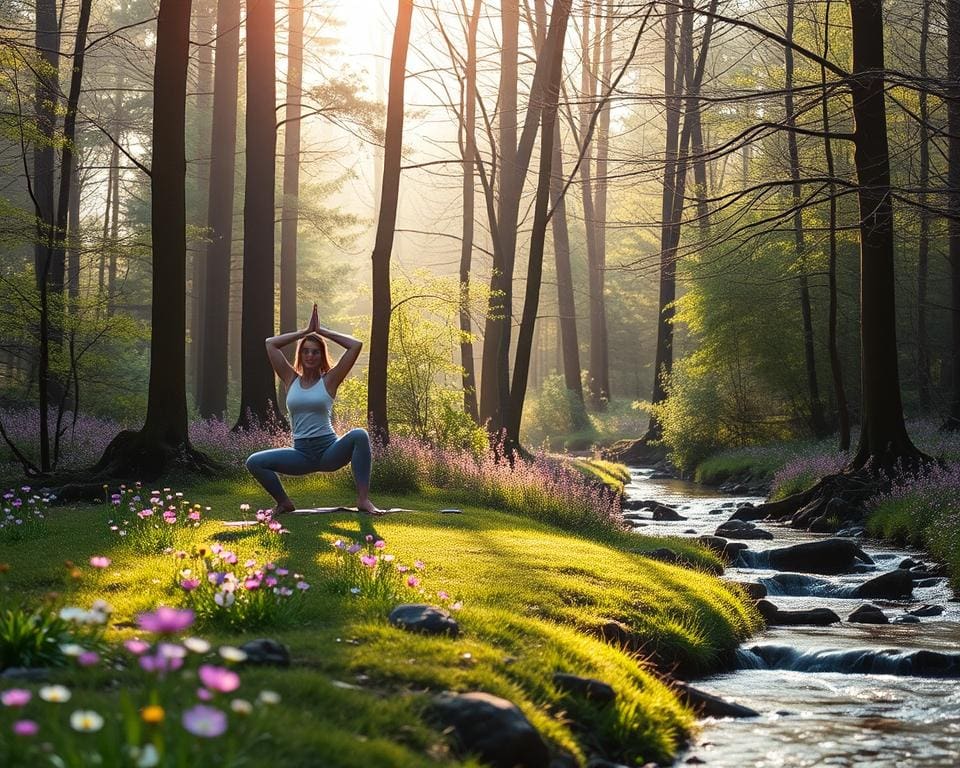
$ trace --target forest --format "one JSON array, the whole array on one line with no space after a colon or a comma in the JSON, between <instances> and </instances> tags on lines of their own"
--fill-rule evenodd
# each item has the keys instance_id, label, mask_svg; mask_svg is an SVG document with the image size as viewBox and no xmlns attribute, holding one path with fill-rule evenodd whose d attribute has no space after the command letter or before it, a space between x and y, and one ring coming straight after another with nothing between
<instances>
[{"instance_id":1,"label":"forest","mask_svg":"<svg viewBox=\"0 0 960 768\"><path fill-rule=\"evenodd\" d=\"M273 749L297 765L614 766L691 760L719 765L751 764L749 755L695 750L707 699L688 682L734 668L753 634L839 615L837 605L774 606L765 596L869 598L885 624L951 600L960 579L960 0L48 0L0 0L0 478L7 491L0 511L0 729L17 737L0 748L9 765L37 765L41 730L56 764L192 765L213 755L207 736L230 738L228 765L264 764ZM898 636L904 667L845 668L841 648L865 640L842 629L828 673L880 674L960 677L959 614L949 607L926 642L940 665L930 675ZM44 688L5 687L4 669L68 668L65 684L89 697L88 719L52 727ZM472 696L503 696L532 733L512 752L466 724L501 706ZM316 380L324 396L322 439L345 441L336 461L313 456L293 392L305 398ZM168 657L163 645L191 627L224 647L195 654L206 693L187 710L190 642ZM901 587L771 583L792 574L872 574ZM924 747L916 765L950 765L960 721L944 712L945 743ZM444 640L409 635L402 612L413 593L433 614L424 619ZM784 529L822 538L786 540L820 565L777 565ZM302 711L323 735L278 736ZM261 698L226 699L249 669ZM616 687L617 705L598 710L595 682ZM898 713L908 752L921 729ZM282 672L292 657L310 671L299 681ZM557 553L523 571L524 551ZM404 694L380 712L376 690ZM405 670L393 644L424 666ZM811 745L845 737L811 730ZM107 703L129 681L135 697Z\"/></svg>"}]
</instances>

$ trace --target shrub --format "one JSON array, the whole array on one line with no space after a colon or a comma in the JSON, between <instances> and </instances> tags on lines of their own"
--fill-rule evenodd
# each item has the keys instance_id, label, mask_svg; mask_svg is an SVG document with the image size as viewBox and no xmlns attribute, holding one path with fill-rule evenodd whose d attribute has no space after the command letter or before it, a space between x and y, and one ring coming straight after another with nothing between
<instances>
[{"instance_id":1,"label":"shrub","mask_svg":"<svg viewBox=\"0 0 960 768\"><path fill-rule=\"evenodd\" d=\"M5 492L0 503L0 541L14 542L42 536L46 530L46 521L49 505L54 498L50 495L33 493L29 485L18 488L12 488Z\"/></svg>"},{"instance_id":2,"label":"shrub","mask_svg":"<svg viewBox=\"0 0 960 768\"><path fill-rule=\"evenodd\" d=\"M578 399L573 391L567 389L563 375L551 375L545 379L539 391L525 406L523 417L523 430L526 442L534 444L540 444L546 441L553 446L557 443L557 438L564 438L576 433L586 433L578 436L589 440L594 433L583 402Z\"/></svg>"}]
</instances>

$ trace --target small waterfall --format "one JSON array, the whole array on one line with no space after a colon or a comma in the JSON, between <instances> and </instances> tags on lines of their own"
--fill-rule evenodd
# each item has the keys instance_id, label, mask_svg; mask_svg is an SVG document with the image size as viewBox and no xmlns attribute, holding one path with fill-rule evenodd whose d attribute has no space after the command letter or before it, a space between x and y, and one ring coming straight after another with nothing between
<instances>
[{"instance_id":1,"label":"small waterfall","mask_svg":"<svg viewBox=\"0 0 960 768\"><path fill-rule=\"evenodd\" d=\"M804 672L852 674L871 674L960 679L960 654L925 650L907 651L896 649L853 649L849 650L821 649L804 651L788 646L766 645L757 645L739 650L736 657L740 669L765 669Z\"/></svg>"}]
</instances>

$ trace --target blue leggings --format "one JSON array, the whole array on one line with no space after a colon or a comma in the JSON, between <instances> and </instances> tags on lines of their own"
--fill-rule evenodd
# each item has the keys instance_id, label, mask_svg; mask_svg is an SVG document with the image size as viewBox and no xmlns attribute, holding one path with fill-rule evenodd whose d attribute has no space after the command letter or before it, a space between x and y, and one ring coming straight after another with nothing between
<instances>
[{"instance_id":1,"label":"blue leggings","mask_svg":"<svg viewBox=\"0 0 960 768\"><path fill-rule=\"evenodd\" d=\"M358 489L368 490L371 475L372 457L369 437L366 430L357 427L338 438L334 435L294 440L294 447L265 450L252 454L246 461L246 466L256 479L278 503L284 501L287 497L277 473L288 475L303 475L318 471L333 471L350 463Z\"/></svg>"}]
</instances>

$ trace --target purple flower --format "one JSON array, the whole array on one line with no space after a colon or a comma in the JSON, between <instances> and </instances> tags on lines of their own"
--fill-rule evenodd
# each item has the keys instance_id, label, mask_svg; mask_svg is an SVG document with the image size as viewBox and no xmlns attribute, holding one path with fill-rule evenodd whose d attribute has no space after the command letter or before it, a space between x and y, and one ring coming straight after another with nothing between
<instances>
[{"instance_id":1,"label":"purple flower","mask_svg":"<svg viewBox=\"0 0 960 768\"><path fill-rule=\"evenodd\" d=\"M210 690L221 693L228 693L236 690L240 684L240 679L237 673L225 668L211 665L201 665L198 671L198 676L205 687Z\"/></svg>"},{"instance_id":2,"label":"purple flower","mask_svg":"<svg viewBox=\"0 0 960 768\"><path fill-rule=\"evenodd\" d=\"M366 554L361 556L360 560L363 565L371 568L375 567L378 561L376 556Z\"/></svg>"},{"instance_id":3,"label":"purple flower","mask_svg":"<svg viewBox=\"0 0 960 768\"><path fill-rule=\"evenodd\" d=\"M100 660L99 654L94 651L86 651L77 657L78 664L83 667L89 667L98 664Z\"/></svg>"},{"instance_id":4,"label":"purple flower","mask_svg":"<svg viewBox=\"0 0 960 768\"><path fill-rule=\"evenodd\" d=\"M191 626L195 619L194 611L187 609L181 610L160 605L154 612L140 614L137 618L137 623L141 630L162 634L175 634Z\"/></svg>"},{"instance_id":5,"label":"purple flower","mask_svg":"<svg viewBox=\"0 0 960 768\"><path fill-rule=\"evenodd\" d=\"M360 544L353 544L346 550L348 554L354 554L360 551L362 548Z\"/></svg>"},{"instance_id":6,"label":"purple flower","mask_svg":"<svg viewBox=\"0 0 960 768\"><path fill-rule=\"evenodd\" d=\"M305 591L311 587L307 582L303 581L298 581L296 584L296 588L301 591Z\"/></svg>"},{"instance_id":7,"label":"purple flower","mask_svg":"<svg viewBox=\"0 0 960 768\"><path fill-rule=\"evenodd\" d=\"M149 673L155 673L161 676L168 672L177 670L181 668L183 664L183 659L166 655L158 652L156 655L145 655L140 657L139 662L142 669Z\"/></svg>"},{"instance_id":8,"label":"purple flower","mask_svg":"<svg viewBox=\"0 0 960 768\"><path fill-rule=\"evenodd\" d=\"M110 559L104 556L94 556L90 558L90 565L95 568L103 569L109 567L111 563Z\"/></svg>"},{"instance_id":9,"label":"purple flower","mask_svg":"<svg viewBox=\"0 0 960 768\"><path fill-rule=\"evenodd\" d=\"M141 655L150 649L150 644L138 639L132 639L124 642L124 645L127 650L135 655Z\"/></svg>"},{"instance_id":10,"label":"purple flower","mask_svg":"<svg viewBox=\"0 0 960 768\"><path fill-rule=\"evenodd\" d=\"M417 588L420 584L420 579L413 575L412 575L407 578L406 582L407 586L411 588Z\"/></svg>"},{"instance_id":11,"label":"purple flower","mask_svg":"<svg viewBox=\"0 0 960 768\"><path fill-rule=\"evenodd\" d=\"M218 709L204 705L197 705L185 711L182 716L182 726L193 735L208 738L214 738L223 734L227 727L227 718L225 713Z\"/></svg>"},{"instance_id":12,"label":"purple flower","mask_svg":"<svg viewBox=\"0 0 960 768\"><path fill-rule=\"evenodd\" d=\"M29 690L23 689L11 688L0 693L0 701L4 706L17 708L25 706L31 699L32 695Z\"/></svg>"},{"instance_id":13,"label":"purple flower","mask_svg":"<svg viewBox=\"0 0 960 768\"><path fill-rule=\"evenodd\" d=\"M386 545L385 541L381 540L377 540L374 544L375 549L380 550L385 549Z\"/></svg>"},{"instance_id":14,"label":"purple flower","mask_svg":"<svg viewBox=\"0 0 960 768\"><path fill-rule=\"evenodd\" d=\"M19 736L31 737L35 735L39 732L39 725L35 721L26 719L15 721L12 726L12 729L15 734Z\"/></svg>"},{"instance_id":15,"label":"purple flower","mask_svg":"<svg viewBox=\"0 0 960 768\"><path fill-rule=\"evenodd\" d=\"M253 591L258 589L261 585L261 580L257 578L251 577L244 580L244 588L249 591Z\"/></svg>"},{"instance_id":16,"label":"purple flower","mask_svg":"<svg viewBox=\"0 0 960 768\"><path fill-rule=\"evenodd\" d=\"M188 578L181 580L180 585L185 591L190 592L197 588L200 583L199 579L193 578Z\"/></svg>"}]
</instances>

